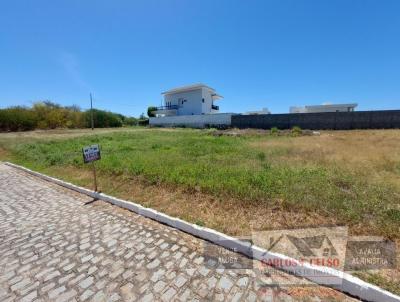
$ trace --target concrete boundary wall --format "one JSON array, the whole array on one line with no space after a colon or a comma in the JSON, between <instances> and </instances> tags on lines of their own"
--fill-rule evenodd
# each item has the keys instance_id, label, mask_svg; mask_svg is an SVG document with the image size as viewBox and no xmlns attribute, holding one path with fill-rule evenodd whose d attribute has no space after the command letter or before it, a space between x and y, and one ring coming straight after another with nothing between
<instances>
[{"instance_id":1,"label":"concrete boundary wall","mask_svg":"<svg viewBox=\"0 0 400 302\"><path fill-rule=\"evenodd\" d=\"M138 204L113 197L102 193L98 193L46 175L39 173L18 165L6 162L7 165L21 170L45 180L78 192L110 203L117 206L127 209L145 217L155 220L200 238L214 243L228 249L234 249L238 252L256 260L269 262L275 260L287 261L292 264L289 266L278 267L282 270L305 278L318 284L328 286L362 299L366 301L381 302L400 302L400 297L389 292L346 273L330 268L301 263L294 259L278 253L273 253L261 248L242 241L209 228L201 227L159 212L150 208L146 208ZM293 263L297 263L297 269L293 271ZM336 281L332 284L332 280Z\"/></svg>"},{"instance_id":2,"label":"concrete boundary wall","mask_svg":"<svg viewBox=\"0 0 400 302\"><path fill-rule=\"evenodd\" d=\"M400 110L384 110L380 111L366 111L344 112L305 113L281 114L253 115L236 115L232 116L232 127L241 128L250 128L269 129L276 127L279 129L289 129L295 126L299 126L303 129L318 130L339 130L362 129L383 129L400 128Z\"/></svg>"},{"instance_id":3,"label":"concrete boundary wall","mask_svg":"<svg viewBox=\"0 0 400 302\"><path fill-rule=\"evenodd\" d=\"M177 127L182 126L196 128L202 128L211 126L215 126L219 127L224 126L231 126L231 121L232 113L215 113L217 114L194 115L171 116L159 117L152 117L149 119L149 123L151 126L170 127Z\"/></svg>"}]
</instances>

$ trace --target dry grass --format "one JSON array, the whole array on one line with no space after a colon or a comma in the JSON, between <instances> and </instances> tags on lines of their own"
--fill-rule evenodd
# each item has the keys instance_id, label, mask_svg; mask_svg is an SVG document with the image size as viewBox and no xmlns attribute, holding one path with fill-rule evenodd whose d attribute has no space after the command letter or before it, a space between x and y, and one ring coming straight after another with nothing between
<instances>
[{"instance_id":1,"label":"dry grass","mask_svg":"<svg viewBox=\"0 0 400 302\"><path fill-rule=\"evenodd\" d=\"M53 140L73 138L83 136L89 135L108 134L117 132L140 131L148 131L148 128L136 127L130 127L128 128L97 128L92 131L90 128L80 129L64 129L42 130L27 131L15 132L0 132L0 142L17 143L33 141Z\"/></svg>"},{"instance_id":2,"label":"dry grass","mask_svg":"<svg viewBox=\"0 0 400 302\"><path fill-rule=\"evenodd\" d=\"M252 142L251 145L267 153L278 150L281 151L271 159L275 162L285 161L294 165L314 164L318 164L322 166L329 166L336 165L351 172L357 176L367 177L373 181L384 182L389 182L395 185L400 189L400 130L356 130L352 131L329 131L323 132L318 136L303 136L295 138L288 137L284 137L274 140Z\"/></svg>"},{"instance_id":3,"label":"dry grass","mask_svg":"<svg viewBox=\"0 0 400 302\"><path fill-rule=\"evenodd\" d=\"M108 194L136 202L144 206L153 208L173 216L201 225L205 225L231 235L240 236L250 236L252 228L262 230L280 228L306 226L314 226L324 224L336 224L335 217L329 218L313 212L306 214L295 210L290 211L277 207L264 207L227 196L223 197L218 197L198 191L191 191L175 186L170 186L163 184L153 184L140 177L110 177L106 175L98 174L99 189ZM92 171L84 170L73 167L51 167L41 171L92 189Z\"/></svg>"}]
</instances>

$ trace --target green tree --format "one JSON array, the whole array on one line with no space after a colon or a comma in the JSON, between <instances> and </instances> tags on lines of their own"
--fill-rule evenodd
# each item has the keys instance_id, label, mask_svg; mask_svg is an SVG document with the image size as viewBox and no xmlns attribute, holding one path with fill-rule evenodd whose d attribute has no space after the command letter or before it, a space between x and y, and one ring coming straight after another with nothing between
<instances>
[{"instance_id":1,"label":"green tree","mask_svg":"<svg viewBox=\"0 0 400 302\"><path fill-rule=\"evenodd\" d=\"M74 128L80 128L91 127L91 111L89 110L82 112L79 106L75 105L65 107L51 101L46 100L34 103L32 107L11 107L4 109L0 109L0 131L21 131L37 129ZM121 114L111 112L97 109L93 110L95 127L120 127L124 125L138 125L138 119L131 117L127 117Z\"/></svg>"},{"instance_id":2,"label":"green tree","mask_svg":"<svg viewBox=\"0 0 400 302\"><path fill-rule=\"evenodd\" d=\"M93 109L93 113L94 127L98 128L117 127L122 127L123 124L120 118L117 114L107 111L97 109ZM91 127L91 110L87 110L86 112L85 110L85 115L86 127Z\"/></svg>"},{"instance_id":3,"label":"green tree","mask_svg":"<svg viewBox=\"0 0 400 302\"><path fill-rule=\"evenodd\" d=\"M148 117L154 117L156 116L154 112L155 111L157 110L157 107L153 106L149 106L147 110L147 113Z\"/></svg>"},{"instance_id":4,"label":"green tree","mask_svg":"<svg viewBox=\"0 0 400 302\"><path fill-rule=\"evenodd\" d=\"M128 126L134 126L138 124L138 119L133 117L126 117L124 120L124 124Z\"/></svg>"},{"instance_id":5,"label":"green tree","mask_svg":"<svg viewBox=\"0 0 400 302\"><path fill-rule=\"evenodd\" d=\"M5 131L21 131L32 130L36 128L37 124L37 117L34 112L28 108L24 107L9 107L11 108L1 109L0 112L0 130Z\"/></svg>"}]
</instances>

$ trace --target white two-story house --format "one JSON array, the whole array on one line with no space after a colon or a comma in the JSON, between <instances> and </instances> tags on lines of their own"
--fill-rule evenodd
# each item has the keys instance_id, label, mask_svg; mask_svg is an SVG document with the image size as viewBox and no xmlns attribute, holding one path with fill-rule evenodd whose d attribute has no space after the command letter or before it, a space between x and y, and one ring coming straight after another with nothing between
<instances>
[{"instance_id":1,"label":"white two-story house","mask_svg":"<svg viewBox=\"0 0 400 302\"><path fill-rule=\"evenodd\" d=\"M199 83L197 84L189 85L172 89L161 93L164 97L164 105L158 108L155 113L158 117L167 116L201 115L217 113L219 112L219 106L215 105L214 101L222 98L214 89L204 84Z\"/></svg>"}]
</instances>

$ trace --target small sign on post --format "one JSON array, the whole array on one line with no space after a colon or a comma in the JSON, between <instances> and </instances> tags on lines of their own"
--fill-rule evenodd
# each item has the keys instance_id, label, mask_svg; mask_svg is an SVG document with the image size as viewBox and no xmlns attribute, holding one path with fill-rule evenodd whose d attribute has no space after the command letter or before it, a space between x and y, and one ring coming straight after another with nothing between
<instances>
[{"instance_id":1,"label":"small sign on post","mask_svg":"<svg viewBox=\"0 0 400 302\"><path fill-rule=\"evenodd\" d=\"M97 192L97 187L96 170L94 162L101 159L100 148L98 144L94 144L96 145L93 145L82 148L83 156L84 163L92 163L93 170L94 184L94 191Z\"/></svg>"},{"instance_id":2,"label":"small sign on post","mask_svg":"<svg viewBox=\"0 0 400 302\"><path fill-rule=\"evenodd\" d=\"M83 154L84 163L87 163L102 159L101 158L100 152L100 148L98 144L97 144L82 148Z\"/></svg>"}]
</instances>

